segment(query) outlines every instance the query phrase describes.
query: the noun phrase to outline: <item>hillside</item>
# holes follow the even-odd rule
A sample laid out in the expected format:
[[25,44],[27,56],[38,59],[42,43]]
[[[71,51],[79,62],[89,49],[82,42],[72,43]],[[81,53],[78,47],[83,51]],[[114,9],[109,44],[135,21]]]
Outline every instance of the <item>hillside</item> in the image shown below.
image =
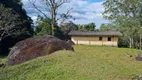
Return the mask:
[[[74,45],[75,51],[76,52],[65,51],[61,51],[55,52],[55,53],[48,56],[40,57],[36,59],[32,60],[20,65],[18,65],[11,67],[0,68],[0,80],[131,80],[134,76],[142,74],[142,62],[135,61],[134,58],[136,55],[142,53],[142,51],[133,49],[122,48],[108,47],[94,46],[76,45],[75,47]],[[132,55],[132,57],[128,56],[131,55]]]

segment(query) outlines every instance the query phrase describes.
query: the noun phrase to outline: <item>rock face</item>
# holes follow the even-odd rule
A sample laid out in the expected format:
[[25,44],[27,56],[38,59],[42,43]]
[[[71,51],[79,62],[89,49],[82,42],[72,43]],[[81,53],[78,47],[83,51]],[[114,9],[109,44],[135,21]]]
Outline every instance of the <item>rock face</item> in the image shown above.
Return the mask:
[[140,61],[142,61],[142,54],[140,54],[136,56],[135,59],[135,60]]
[[75,43],[73,41],[69,40],[65,43],[68,43],[70,45],[75,45]]
[[8,59],[7,64],[10,66],[17,64],[23,63],[24,62],[35,58],[41,56],[47,55],[59,50],[69,50],[74,51],[73,47],[64,41],[61,40],[55,37],[51,36],[43,36],[41,37],[31,38],[18,42],[11,50],[8,56]]

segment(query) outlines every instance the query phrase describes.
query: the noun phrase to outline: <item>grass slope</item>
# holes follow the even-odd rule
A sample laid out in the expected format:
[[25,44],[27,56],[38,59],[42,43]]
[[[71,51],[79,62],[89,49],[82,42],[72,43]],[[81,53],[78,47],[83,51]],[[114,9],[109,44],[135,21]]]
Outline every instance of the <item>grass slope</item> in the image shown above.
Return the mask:
[[[75,47],[74,45],[75,51],[76,52],[65,51],[61,51],[55,52],[55,53],[48,56],[40,57],[36,59],[26,62],[23,64],[18,65],[10,67],[6,67],[2,69],[0,69],[0,80],[130,80],[133,76],[142,74],[142,62],[135,61],[134,58],[136,55],[142,53],[142,51],[133,49],[120,48],[110,47],[88,46],[82,45],[76,45]],[[134,57],[130,57],[126,54],[129,54],[133,56]]]

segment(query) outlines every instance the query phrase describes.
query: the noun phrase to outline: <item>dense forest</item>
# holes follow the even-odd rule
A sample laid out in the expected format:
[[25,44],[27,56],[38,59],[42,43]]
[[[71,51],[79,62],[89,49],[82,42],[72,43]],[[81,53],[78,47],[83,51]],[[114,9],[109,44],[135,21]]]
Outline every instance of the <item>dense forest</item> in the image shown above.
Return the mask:
[[[70,13],[72,9],[67,10],[67,12],[65,13],[60,14],[60,17],[57,16],[58,12],[58,8],[64,4],[70,2],[67,0],[43,0],[45,4],[47,11],[47,13],[50,13],[50,16],[49,16],[37,7],[34,0],[28,0],[31,5],[38,11],[42,14],[40,16],[38,13],[38,17],[35,24],[32,20],[27,14],[26,11],[23,7],[23,4],[21,0],[1,0],[0,3],[0,55],[7,55],[11,47],[17,42],[30,37],[35,36],[52,35],[57,37],[63,40],[67,40],[71,38],[68,35],[69,32],[74,30],[83,31],[100,31],[119,30],[122,34],[123,32],[123,36],[120,37],[119,42],[119,47],[127,47],[131,48],[142,49],[142,22],[142,1],[140,0],[106,0],[103,4],[104,8],[105,6],[105,10],[103,13],[104,18],[109,20],[112,22],[108,24],[102,24],[99,29],[96,29],[96,27],[95,23],[83,24],[76,24],[71,21],[74,20],[74,19]],[[59,19],[62,23],[57,23],[58,21]]]

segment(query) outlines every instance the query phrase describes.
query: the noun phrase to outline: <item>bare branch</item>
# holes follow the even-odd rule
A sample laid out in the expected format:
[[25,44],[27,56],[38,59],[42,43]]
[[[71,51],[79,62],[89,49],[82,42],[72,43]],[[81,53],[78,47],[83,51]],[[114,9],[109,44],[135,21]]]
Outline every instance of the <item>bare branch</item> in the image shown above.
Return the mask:
[[73,8],[70,8],[67,12],[62,14],[60,18],[57,19],[57,21],[61,19],[62,19],[61,23],[59,24],[63,24],[65,21],[66,20],[69,18],[73,17],[70,15],[71,11]]
[[[59,7],[65,3],[66,3],[70,0],[42,0],[42,1],[45,6],[46,7],[47,7],[47,13],[48,11],[50,14],[50,16],[52,20],[51,25],[51,27],[52,33],[50,34],[54,35],[54,31],[56,24],[57,26],[56,22],[58,21],[57,18],[57,12]],[[36,10],[38,10],[41,14],[45,16],[45,18],[49,18],[47,16],[47,14],[45,14],[42,10],[37,7],[39,6],[36,6],[36,0],[29,0],[29,1],[33,6]],[[69,16],[69,14],[70,10],[68,11],[67,11],[66,15]],[[66,19],[62,20],[65,21],[65,20]],[[45,9],[46,9],[46,8],[45,8]]]
[[62,5],[62,4],[70,2],[67,0],[60,0],[56,3],[58,8],[59,7]]
[[5,30],[4,30],[1,35],[0,38],[0,42],[1,42],[5,33]]
[[35,3],[36,3],[36,0],[31,0],[33,1],[29,0],[28,0],[33,6],[33,7],[41,13],[44,17],[48,18],[48,16],[37,7]]

